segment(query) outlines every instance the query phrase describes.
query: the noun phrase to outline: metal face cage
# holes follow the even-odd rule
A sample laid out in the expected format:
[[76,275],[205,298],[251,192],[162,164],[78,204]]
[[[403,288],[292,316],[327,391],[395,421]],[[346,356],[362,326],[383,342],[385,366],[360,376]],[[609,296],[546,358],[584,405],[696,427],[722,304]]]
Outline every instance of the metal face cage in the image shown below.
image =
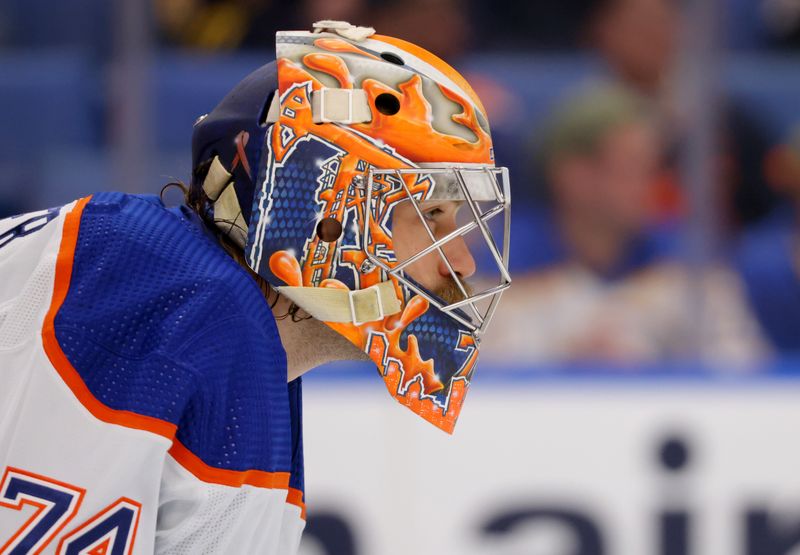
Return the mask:
[[[430,303],[465,327],[478,340],[485,331],[495,312],[502,293],[511,285],[511,278],[508,270],[509,258],[510,214],[511,199],[507,169],[481,165],[426,164],[425,167],[400,169],[368,169],[366,184],[366,216],[363,230],[364,250],[370,262],[384,271],[386,275],[395,278],[411,291],[426,298]],[[431,242],[429,246],[402,261],[396,261],[393,253],[387,253],[384,245],[375,244],[373,231],[378,225],[386,229],[387,219],[393,207],[387,206],[385,198],[394,191],[393,199],[404,190],[404,201],[411,202]],[[469,293],[469,288],[448,259],[443,248],[445,244],[477,229],[484,241],[499,276],[498,283],[484,288],[480,291]],[[417,283],[404,272],[410,265],[431,253],[439,253],[463,298],[449,304]],[[421,203],[427,200],[455,200],[463,202],[467,210],[468,221],[442,237],[436,238],[424,215]],[[488,223],[501,213],[503,217],[501,248],[495,241]],[[430,185],[425,193],[418,191],[414,195],[409,185],[427,180]],[[393,191],[389,193],[384,185],[387,181],[393,183]],[[489,208],[483,209],[479,202],[489,202]]]

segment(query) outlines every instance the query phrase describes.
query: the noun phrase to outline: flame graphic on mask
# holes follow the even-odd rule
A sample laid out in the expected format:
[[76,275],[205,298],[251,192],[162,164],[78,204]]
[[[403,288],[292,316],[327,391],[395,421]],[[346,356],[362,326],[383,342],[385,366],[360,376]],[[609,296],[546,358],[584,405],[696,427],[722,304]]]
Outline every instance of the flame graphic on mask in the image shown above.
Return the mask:
[[[353,179],[365,171],[357,169],[361,160],[377,168],[392,169],[413,167],[380,147],[382,143],[389,144],[400,154],[417,162],[440,161],[491,163],[491,140],[480,126],[471,104],[446,88],[440,87],[445,96],[462,106],[463,112],[453,116],[453,120],[470,128],[478,139],[475,143],[439,132],[432,128],[431,107],[423,95],[420,76],[414,75],[400,86],[400,111],[392,117],[372,111],[373,122],[353,126],[360,134],[345,126],[331,123],[313,124],[309,90],[319,90],[324,86],[306,69],[284,57],[278,61],[279,88],[282,99],[280,120],[273,126],[270,140],[275,161],[281,163],[299,140],[311,134],[336,145],[344,152],[339,158],[339,167],[332,185],[318,189],[319,218],[334,218],[346,225],[345,214],[351,211],[356,222],[370,221],[370,243],[393,251],[392,235],[379,224],[397,202],[407,197],[406,191],[378,181],[374,195],[381,199],[379,213],[369,217],[364,190],[354,186]],[[409,325],[428,311],[429,301],[417,295],[406,303],[401,312],[378,321],[360,324],[325,322],[332,328],[368,354],[381,370],[387,387],[393,397],[436,426],[452,434],[476,358],[469,356],[451,384],[443,405],[432,396],[443,393],[445,386],[436,375],[433,359],[423,360],[416,337],[408,334],[406,349],[401,348],[401,339]],[[288,251],[274,252],[269,260],[270,271],[289,286],[348,288],[340,281],[332,278],[337,245],[323,242],[314,234],[307,242],[302,264]],[[354,81],[342,57],[327,53],[311,53],[303,56],[303,65],[336,78],[341,88],[353,88]],[[358,271],[367,257],[364,244],[359,248],[339,247],[339,264],[355,269],[357,288],[362,289],[381,282],[381,272],[377,270],[363,274]],[[404,179],[412,195],[422,199],[428,195],[431,184],[429,180],[407,175]],[[388,92],[397,95],[397,91],[373,79],[366,79],[362,84],[373,106],[376,95]],[[314,44],[325,49],[353,52],[334,38],[322,45],[320,39]],[[403,298],[399,284],[392,278],[398,298]],[[292,129],[287,142],[282,131],[285,126]]]
[[346,41],[334,38],[321,38],[314,41],[314,45],[318,48],[332,52],[349,53],[363,56],[380,61],[378,57]]
[[[414,75],[407,81],[398,85],[401,92],[400,109],[396,114],[388,115],[374,109],[371,122],[353,125],[354,128],[372,136],[377,136],[395,148],[400,153],[419,163],[450,161],[492,164],[491,151],[491,139],[479,124],[473,105],[445,87],[439,87],[444,96],[458,104],[464,110],[459,114],[452,116],[453,121],[467,127],[477,138],[476,142],[469,142],[460,137],[440,133],[432,128],[432,108],[422,92],[422,78],[418,75]],[[394,89],[376,80],[366,79],[362,84],[371,105],[375,105],[375,99],[382,94],[391,94],[396,96]]]

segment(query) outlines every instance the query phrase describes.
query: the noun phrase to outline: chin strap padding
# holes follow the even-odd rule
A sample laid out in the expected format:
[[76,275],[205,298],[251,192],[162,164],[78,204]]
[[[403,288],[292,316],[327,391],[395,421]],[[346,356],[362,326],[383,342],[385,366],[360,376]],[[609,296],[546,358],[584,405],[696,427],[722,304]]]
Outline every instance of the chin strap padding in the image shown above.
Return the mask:
[[396,294],[394,284],[389,280],[364,289],[353,291],[345,289],[326,287],[297,287],[285,286],[277,288],[278,292],[295,303],[317,320],[328,322],[352,323],[358,325],[363,323],[381,320],[386,317],[401,312],[401,303]]
[[238,245],[244,247],[247,237],[247,226],[243,217],[233,183],[232,174],[225,169],[218,156],[215,156],[210,166],[207,174],[203,182],[203,189],[214,208],[214,221],[218,228]]

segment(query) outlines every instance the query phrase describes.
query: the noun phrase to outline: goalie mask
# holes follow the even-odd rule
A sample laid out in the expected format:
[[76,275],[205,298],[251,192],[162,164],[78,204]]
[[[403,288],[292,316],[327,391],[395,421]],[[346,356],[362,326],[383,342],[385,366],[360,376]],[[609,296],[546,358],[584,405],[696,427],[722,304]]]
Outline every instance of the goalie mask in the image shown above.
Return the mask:
[[193,195],[201,189],[209,200],[209,218],[243,249],[248,265],[279,292],[363,350],[373,359],[392,397],[447,433],[453,430],[473,374],[481,338],[510,279],[507,268],[510,197],[507,170],[496,167],[485,110],[467,82],[448,65],[420,47],[340,22],[319,22],[313,32],[278,32],[276,61],[253,73],[232,91],[213,112],[196,123],[193,141]]

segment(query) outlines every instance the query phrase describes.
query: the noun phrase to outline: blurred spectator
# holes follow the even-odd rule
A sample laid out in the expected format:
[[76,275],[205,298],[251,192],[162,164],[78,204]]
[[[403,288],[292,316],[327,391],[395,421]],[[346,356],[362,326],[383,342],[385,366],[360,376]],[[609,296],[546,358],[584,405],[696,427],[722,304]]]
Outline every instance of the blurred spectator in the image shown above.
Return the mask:
[[[672,99],[667,89],[676,62],[681,13],[681,4],[672,0],[598,0],[586,23],[586,32],[589,44],[599,52],[615,76],[662,106],[664,113],[671,116],[670,120],[673,166],[677,163],[677,155],[684,130],[673,108],[668,104]],[[734,231],[758,221],[767,215],[775,203],[775,196],[764,182],[761,170],[763,160],[768,150],[769,140],[761,124],[730,99],[725,99],[723,103],[721,149],[719,160],[723,190],[719,196],[723,206],[724,225]],[[674,189],[662,191],[665,198],[673,199],[680,191],[674,179],[672,184],[665,182],[665,187]],[[680,208],[682,203],[667,203],[662,209],[669,215]]]
[[299,17],[299,22],[302,28],[310,28],[314,22],[322,20],[334,20],[347,21],[357,25],[374,26],[366,14],[367,4],[367,0],[337,0],[333,2],[329,0],[304,0],[300,2]]
[[548,185],[545,194],[554,216],[558,234],[562,242],[562,259],[572,252],[594,273],[611,279],[668,252],[667,239],[650,227],[653,207],[652,183],[659,170],[661,159],[661,147],[655,117],[643,99],[621,87],[610,85],[597,85],[580,92],[559,109],[544,133],[540,156]]
[[204,50],[231,50],[243,48],[252,48],[274,50],[274,35],[277,30],[296,27],[296,5],[265,0],[154,0],[155,16],[162,42],[171,45]]
[[597,0],[587,23],[588,38],[590,45],[597,49],[615,74],[624,82],[651,97],[658,97],[675,62],[677,37],[680,16],[677,3],[671,0]]
[[766,171],[769,182],[779,193],[788,199],[790,203],[777,209],[767,221],[747,233],[742,239],[737,258],[751,304],[767,335],[777,349],[785,353],[800,354],[800,125],[784,144],[777,146],[767,159]]
[[425,48],[446,59],[458,58],[466,49],[471,32],[467,3],[463,0],[384,0],[380,1],[356,0],[304,0],[287,4],[270,0],[154,0],[156,18],[163,43],[206,50],[227,50],[253,48],[272,50],[274,46],[274,33],[280,29],[310,29],[313,22],[325,19],[340,20],[374,27],[382,34],[399,37]]
[[468,46],[472,33],[468,5],[464,0],[386,0],[374,3],[374,7],[369,16],[369,24],[382,34],[398,37],[427,49],[436,55],[449,61],[456,60],[463,55]]
[[788,49],[800,49],[800,2],[793,0],[761,0],[759,4],[761,18],[768,37],[768,44],[774,47]]
[[542,2],[519,0],[497,0],[490,2],[483,0],[471,0],[476,35],[481,49],[502,50],[516,49],[558,51],[574,50],[580,41],[582,25],[597,0],[560,0],[556,2]]
[[[501,303],[495,335],[487,343],[487,355],[516,362],[573,359],[601,359],[621,364],[691,356],[692,321],[698,314],[688,301],[689,272],[675,260],[669,235],[654,228],[652,221],[652,184],[658,173],[662,151],[656,119],[645,100],[617,86],[604,86],[585,90],[561,106],[546,132],[542,149],[553,219],[549,236],[561,259],[542,272],[518,278]],[[710,360],[747,363],[766,352],[756,326],[747,311],[735,275],[719,267],[706,273],[701,279],[708,323],[703,356]]]

